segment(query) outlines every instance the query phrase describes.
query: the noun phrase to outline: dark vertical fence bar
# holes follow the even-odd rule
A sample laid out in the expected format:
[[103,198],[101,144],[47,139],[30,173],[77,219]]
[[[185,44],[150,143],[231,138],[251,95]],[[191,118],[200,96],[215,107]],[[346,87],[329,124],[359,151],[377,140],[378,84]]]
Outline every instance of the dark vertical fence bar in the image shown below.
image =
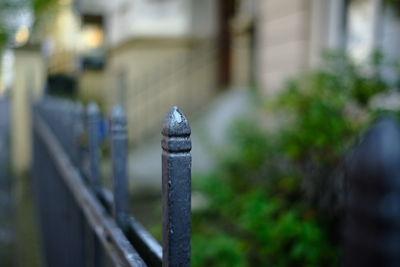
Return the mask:
[[[34,124],[35,130],[33,133],[34,149],[33,168],[33,181],[37,200],[39,204],[39,209],[43,246],[46,252],[45,258],[46,266],[84,266],[84,252],[81,239],[82,235],[82,214],[74,199],[70,195],[67,187],[64,182],[60,179],[61,173],[54,163],[54,155],[51,153],[46,145],[47,139],[41,138],[41,126],[43,123],[39,116],[35,114],[34,119]],[[58,129],[53,133],[59,133],[58,137],[63,138],[68,137],[68,134],[62,136],[59,129],[71,128],[73,127],[71,120],[53,120],[53,129]],[[44,106],[36,109],[36,113],[40,113],[49,118],[54,119],[53,114],[48,113],[55,110],[50,106],[51,110]],[[64,140],[64,145],[68,144],[69,140]],[[71,110],[63,109],[67,113]]]
[[74,155],[73,160],[76,165],[81,172],[82,168],[83,155],[82,146],[82,137],[84,133],[84,110],[82,104],[78,103],[75,105],[74,112],[74,129],[73,127],[74,137],[73,143],[74,149]]
[[[98,106],[93,103],[88,106],[86,113],[87,128],[85,125],[85,113],[82,105],[51,97],[47,98],[35,108],[34,141],[33,181],[37,192],[46,260],[47,266],[146,266],[190,266],[191,204],[191,151],[190,127],[185,117],[179,109],[174,107],[165,120],[163,125],[162,154],[163,204],[163,249],[159,244],[134,217],[129,215],[128,204],[128,155],[127,120],[122,108],[118,107],[113,110],[111,118],[111,132],[113,183],[113,194],[102,186],[100,174],[100,115]],[[84,161],[82,136],[88,136],[88,148],[89,172],[81,166]]]
[[126,230],[127,224],[129,219],[128,208],[128,184],[127,161],[128,148],[127,131],[127,124],[125,115],[123,111],[122,107],[116,107],[112,113],[111,127],[112,149],[113,186],[114,200],[113,215],[117,223],[122,229]]
[[[145,266],[143,261],[134,249],[110,215],[106,211],[96,196],[87,188],[78,171],[73,165],[59,142],[43,120],[39,119],[35,125],[35,131],[43,145],[37,152],[48,152],[48,158],[43,163],[44,170],[51,172],[38,178],[47,180],[45,185],[51,185],[50,188],[37,187],[46,198],[45,204],[53,210],[45,211],[42,219],[47,223],[44,232],[49,236],[46,249],[47,261],[47,266],[112,266]],[[76,212],[81,213],[88,227],[90,240],[84,243],[81,239],[83,231],[75,231],[75,222],[81,223]],[[88,247],[84,244],[94,245]],[[110,264],[106,263],[109,258]],[[64,190],[53,190],[57,188]],[[57,193],[48,194],[53,191]],[[69,213],[72,207],[73,212]],[[65,204],[66,200],[70,204]],[[69,205],[73,203],[77,205]]]
[[101,188],[100,168],[100,159],[99,142],[100,142],[99,138],[100,118],[100,114],[98,106],[94,103],[90,103],[87,109],[88,136],[89,149],[90,173],[90,182],[92,187],[97,191]]
[[[89,181],[91,186],[95,193],[99,195],[101,191],[101,187],[100,164],[100,147],[99,149],[100,141],[99,131],[100,129],[100,113],[97,103],[91,102],[87,108],[87,120],[88,134],[89,156]],[[90,255],[88,265],[91,266],[103,266],[104,254],[99,242],[98,237],[94,233],[94,232],[87,228],[85,235],[86,235],[87,249],[87,253]]]
[[163,136],[162,143],[162,175],[163,221],[163,266],[190,266],[191,244],[191,156],[190,152],[191,148],[191,141],[190,136],[191,130],[188,122],[184,115],[177,107],[174,107],[165,119],[162,131]]
[[345,235],[344,266],[400,266],[400,145],[400,129],[393,118],[384,118],[377,122],[372,129],[368,131],[363,141],[349,157],[347,168],[348,191],[347,198],[347,215],[345,223]]

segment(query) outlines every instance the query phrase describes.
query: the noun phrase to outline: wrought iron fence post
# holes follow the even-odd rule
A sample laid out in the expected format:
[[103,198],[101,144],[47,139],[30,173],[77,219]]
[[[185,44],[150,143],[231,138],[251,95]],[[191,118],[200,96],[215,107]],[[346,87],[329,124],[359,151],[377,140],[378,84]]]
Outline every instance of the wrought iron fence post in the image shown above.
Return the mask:
[[127,128],[127,120],[122,107],[115,107],[112,113],[111,124],[112,154],[113,183],[114,201],[113,212],[114,217],[118,225],[125,231],[129,219],[128,202],[129,195],[128,194],[128,183],[127,160],[128,151]]
[[163,266],[190,266],[191,258],[191,190],[191,141],[190,136],[191,130],[188,122],[184,115],[177,107],[174,107],[165,119],[163,126],[162,133],[163,137],[162,142],[162,190],[163,212]]
[[65,112],[66,120],[66,127],[64,131],[67,133],[66,142],[66,150],[69,156],[72,160],[74,163],[75,161],[75,153],[76,149],[75,142],[75,125],[76,121],[75,114],[75,106],[73,102],[69,101],[65,103],[65,108],[66,108]]
[[92,102],[89,105],[87,109],[88,129],[88,135],[90,166],[90,183],[94,190],[98,190],[101,188],[100,167],[100,153],[99,146],[100,140],[99,136],[100,122],[100,113],[97,104]]
[[400,130],[394,118],[383,118],[376,123],[367,133],[363,141],[350,155],[346,166],[348,187],[346,206],[345,236],[344,257],[344,266],[400,266],[400,165]]
[[77,103],[75,106],[74,111],[74,144],[73,142],[74,148],[74,162],[80,171],[82,170],[82,159],[83,161],[82,154],[82,136],[84,132],[84,111],[83,107],[81,103]]

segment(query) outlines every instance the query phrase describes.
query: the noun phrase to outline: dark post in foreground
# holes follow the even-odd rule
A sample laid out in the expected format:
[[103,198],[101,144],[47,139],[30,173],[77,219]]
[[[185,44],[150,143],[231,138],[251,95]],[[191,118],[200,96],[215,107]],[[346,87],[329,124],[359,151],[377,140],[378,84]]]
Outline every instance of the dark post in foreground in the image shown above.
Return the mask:
[[92,102],[89,105],[87,109],[87,114],[88,134],[90,165],[90,184],[94,190],[98,190],[101,188],[100,173],[100,153],[99,146],[100,140],[99,136],[100,114],[97,104]]
[[354,151],[349,158],[347,169],[348,192],[347,199],[345,229],[344,266],[400,266],[400,130],[394,118],[383,118],[377,122],[373,128],[367,132],[364,140]]
[[121,107],[115,107],[112,113],[111,129],[112,149],[113,186],[113,192],[114,198],[113,215],[117,223],[122,229],[126,230],[127,223],[129,219],[128,206],[128,183],[127,160],[128,149],[127,128],[127,123],[125,115]]
[[191,141],[190,137],[191,131],[188,121],[183,114],[177,107],[174,107],[165,119],[163,126],[162,133],[163,137],[162,142],[162,187],[163,209],[163,266],[190,266],[191,242],[191,156],[190,152],[191,148]]
[[78,103],[75,106],[74,112],[74,116],[73,135],[74,133],[73,143],[74,153],[73,160],[79,170],[82,170],[82,163],[83,159],[82,154],[82,143],[81,145],[82,140],[81,139],[84,132],[84,109],[82,104]]

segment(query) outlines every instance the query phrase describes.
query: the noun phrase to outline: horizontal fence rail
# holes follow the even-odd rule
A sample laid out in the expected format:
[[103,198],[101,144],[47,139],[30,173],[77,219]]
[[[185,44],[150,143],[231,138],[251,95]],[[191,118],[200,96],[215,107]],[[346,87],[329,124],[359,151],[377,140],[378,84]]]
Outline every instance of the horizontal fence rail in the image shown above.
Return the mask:
[[190,127],[186,118],[178,108],[174,107],[163,122],[162,155],[163,245],[159,244],[149,233],[129,212],[129,182],[127,161],[128,155],[127,123],[123,108],[116,107],[111,114],[109,136],[111,145],[112,175],[113,187],[112,192],[102,186],[100,171],[100,144],[104,136],[100,112],[96,104],[92,103],[85,110],[83,106],[70,101],[47,97],[34,107],[33,138],[34,146],[33,181],[40,219],[43,248],[46,266],[190,266],[191,212],[190,206],[191,198],[191,151]]

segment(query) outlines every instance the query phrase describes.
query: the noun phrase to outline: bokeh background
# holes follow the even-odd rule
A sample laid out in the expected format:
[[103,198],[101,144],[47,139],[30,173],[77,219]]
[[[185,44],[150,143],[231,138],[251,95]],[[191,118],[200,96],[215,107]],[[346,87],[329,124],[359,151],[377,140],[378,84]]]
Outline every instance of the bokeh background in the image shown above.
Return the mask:
[[[193,148],[192,239],[192,266],[340,266],[343,245],[342,224],[344,209],[344,161],[349,150],[377,116],[387,112],[397,116],[400,105],[399,87],[400,83],[400,2],[393,0],[80,0],[0,0],[0,266],[43,266],[35,203],[30,184],[30,170],[32,159],[31,128],[31,105],[48,94],[85,103],[96,101],[103,115],[109,114],[113,106],[120,105],[125,109],[128,121],[131,212],[161,241],[161,199],[160,131],[162,120],[173,105],[180,106],[191,123]],[[102,175],[106,185],[111,185],[110,146],[106,141],[102,147]]]

